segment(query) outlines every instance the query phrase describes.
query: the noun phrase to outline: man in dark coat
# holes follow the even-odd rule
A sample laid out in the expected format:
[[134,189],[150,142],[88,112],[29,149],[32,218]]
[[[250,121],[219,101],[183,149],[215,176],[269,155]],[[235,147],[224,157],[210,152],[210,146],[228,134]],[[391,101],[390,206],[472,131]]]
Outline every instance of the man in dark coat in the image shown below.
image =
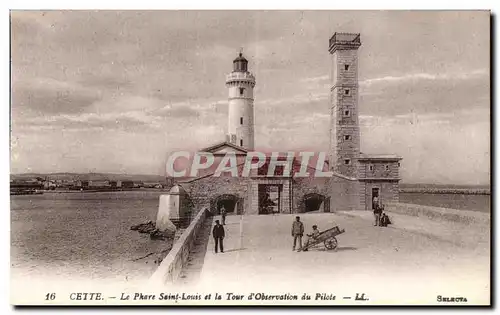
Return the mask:
[[219,247],[222,254],[224,252],[223,243],[223,239],[225,235],[224,227],[219,223],[219,219],[215,221],[216,224],[213,229],[213,235],[215,243],[215,253],[218,253],[218,249]]
[[391,223],[391,222],[389,218],[385,212],[383,213],[382,214],[380,220],[380,225],[383,227],[387,227],[389,223],[390,225]]

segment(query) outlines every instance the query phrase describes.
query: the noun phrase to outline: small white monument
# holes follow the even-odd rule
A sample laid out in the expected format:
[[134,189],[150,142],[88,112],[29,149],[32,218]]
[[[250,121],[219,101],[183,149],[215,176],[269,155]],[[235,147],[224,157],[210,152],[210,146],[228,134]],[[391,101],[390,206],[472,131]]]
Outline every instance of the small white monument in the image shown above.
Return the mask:
[[184,222],[188,218],[187,207],[185,203],[186,197],[186,193],[184,189],[178,185],[174,185],[171,189],[168,194],[162,195],[160,196],[158,214],[157,213],[156,228],[157,228],[163,231],[167,230],[171,231],[175,231],[180,223]]

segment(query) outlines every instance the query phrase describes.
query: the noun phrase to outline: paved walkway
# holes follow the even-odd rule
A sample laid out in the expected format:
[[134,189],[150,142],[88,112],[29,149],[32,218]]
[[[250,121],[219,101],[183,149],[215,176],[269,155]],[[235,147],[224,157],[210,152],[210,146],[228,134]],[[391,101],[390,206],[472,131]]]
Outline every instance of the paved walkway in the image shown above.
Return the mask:
[[291,225],[296,215],[256,216],[229,216],[226,224],[225,253],[214,254],[214,240],[210,237],[198,284],[191,285],[190,289],[205,292],[238,292],[244,294],[251,292],[263,292],[267,294],[289,293],[300,294],[305,292],[337,294],[337,300],[342,296],[353,296],[357,293],[364,293],[377,303],[436,303],[436,296],[465,296],[470,303],[487,303],[489,298],[489,252],[482,245],[474,249],[412,231],[395,227],[382,228],[373,226],[369,216],[352,214],[330,214],[318,213],[300,215],[308,233],[314,223],[322,230],[338,225],[347,232],[338,236],[339,248],[333,252],[320,249],[303,252],[292,251]]
[[[393,224],[389,227],[412,232],[431,238],[449,242],[461,247],[466,247],[475,250],[488,250],[490,243],[490,225],[483,223],[466,224],[461,222],[441,221],[436,221],[423,217],[419,217],[387,212],[390,217]],[[358,217],[373,222],[374,218],[371,211],[347,211],[340,214],[352,217]]]

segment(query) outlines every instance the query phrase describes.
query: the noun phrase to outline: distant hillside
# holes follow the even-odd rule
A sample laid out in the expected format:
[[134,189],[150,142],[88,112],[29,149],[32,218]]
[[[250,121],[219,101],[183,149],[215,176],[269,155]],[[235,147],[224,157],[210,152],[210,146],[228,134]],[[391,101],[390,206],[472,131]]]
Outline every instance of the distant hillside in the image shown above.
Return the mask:
[[24,180],[36,178],[36,177],[47,178],[50,180],[90,180],[94,181],[103,180],[130,180],[138,182],[164,182],[166,177],[161,175],[153,175],[131,174],[123,174],[101,173],[57,173],[44,174],[42,173],[25,173],[21,174],[11,174],[10,178],[13,180]]

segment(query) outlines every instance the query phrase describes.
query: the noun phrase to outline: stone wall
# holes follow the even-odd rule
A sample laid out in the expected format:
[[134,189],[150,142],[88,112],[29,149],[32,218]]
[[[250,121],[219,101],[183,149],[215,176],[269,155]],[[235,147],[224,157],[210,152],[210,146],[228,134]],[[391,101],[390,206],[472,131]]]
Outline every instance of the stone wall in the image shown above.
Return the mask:
[[329,183],[332,178],[321,178],[306,177],[302,178],[294,178],[292,184],[292,213],[302,213],[305,211],[304,198],[307,194],[313,193],[324,196],[326,198],[330,197],[329,187]]
[[358,174],[359,178],[399,178],[399,162],[395,161],[382,161],[376,160],[370,161],[364,160],[360,160],[358,164]]
[[331,148],[330,159],[331,167],[336,171],[347,176],[356,177],[357,165],[357,158],[359,154],[360,146],[360,135],[358,117],[358,59],[356,49],[349,49],[345,50],[336,50],[332,55],[332,61],[333,65],[331,95],[331,107],[330,150]]
[[385,211],[425,218],[437,221],[457,222],[465,224],[472,224],[477,223],[486,224],[490,224],[490,214],[474,211],[459,210],[455,209],[445,208],[403,203],[385,203]]
[[203,225],[204,221],[209,214],[208,208],[205,208],[198,212],[198,213],[191,223],[181,236],[175,243],[173,247],[162,262],[158,268],[153,274],[150,279],[150,284],[153,286],[161,286],[166,284],[175,282],[178,278],[183,268],[186,264],[191,250],[194,245],[196,238],[199,234]]
[[238,199],[242,199],[244,203],[244,209],[248,209],[249,207],[248,203],[249,179],[242,177],[234,177],[226,176],[216,177],[210,176],[192,181],[189,185],[189,193],[194,209],[208,208],[213,212],[211,201],[215,200],[218,196],[225,194],[235,195]]
[[268,178],[264,177],[260,178],[232,177],[214,177],[211,176],[195,180],[184,186],[191,199],[194,209],[208,208],[212,210],[214,201],[219,196],[227,194],[236,196],[243,204],[243,214],[258,214],[258,184],[273,184],[282,185],[280,209],[281,213],[300,213],[304,211],[303,199],[306,194],[315,193],[330,198],[329,203],[329,212],[349,210],[356,210],[365,209],[360,206],[361,195],[359,182],[355,180],[351,180],[335,176],[331,178],[315,178],[311,177],[297,178]]
[[379,188],[379,199],[383,204],[390,203],[399,202],[399,185],[398,181],[361,181],[360,184],[360,203],[361,209],[372,210],[372,188]]
[[[335,66],[332,70],[334,71],[332,74],[333,78],[332,83],[341,82],[346,85],[358,85],[358,54],[357,49],[348,49],[346,50],[336,50],[334,54],[332,54],[333,62]],[[346,71],[345,65],[350,66]]]
[[338,177],[332,177],[329,183],[329,189],[331,198],[330,207],[330,211],[333,212],[351,210],[361,210],[360,201],[360,183],[356,180],[350,180]]

